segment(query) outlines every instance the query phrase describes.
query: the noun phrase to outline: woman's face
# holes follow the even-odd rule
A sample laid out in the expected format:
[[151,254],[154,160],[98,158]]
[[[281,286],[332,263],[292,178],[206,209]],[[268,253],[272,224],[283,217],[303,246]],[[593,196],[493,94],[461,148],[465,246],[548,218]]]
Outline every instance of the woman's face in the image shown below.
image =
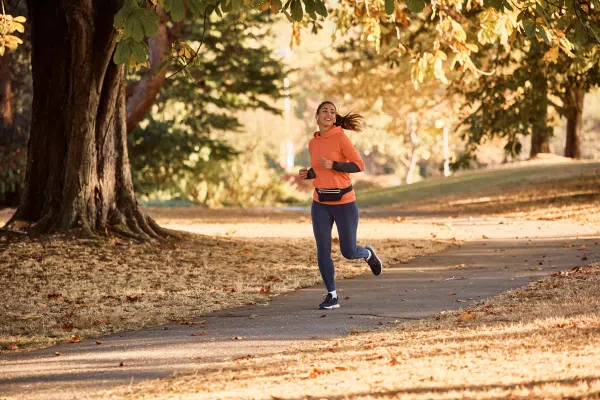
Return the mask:
[[336,118],[336,110],[334,105],[330,103],[324,103],[318,111],[316,115],[317,122],[319,126],[325,128],[329,128],[335,124]]

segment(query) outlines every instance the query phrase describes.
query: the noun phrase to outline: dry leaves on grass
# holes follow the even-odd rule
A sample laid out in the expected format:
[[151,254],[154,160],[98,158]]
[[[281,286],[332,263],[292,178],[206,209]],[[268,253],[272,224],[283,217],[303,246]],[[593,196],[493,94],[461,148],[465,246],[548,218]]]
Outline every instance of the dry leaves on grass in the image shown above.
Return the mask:
[[[38,241],[20,237],[0,243],[0,302],[7,312],[0,314],[0,351],[9,351],[10,343],[16,343],[20,349],[45,346],[60,341],[69,341],[72,336],[83,338],[119,331],[163,324],[169,321],[186,321],[212,311],[248,304],[265,303],[271,296],[321,282],[312,238],[219,238],[182,233],[184,240],[162,244],[137,244],[119,239],[103,240],[76,239],[58,235]],[[406,240],[376,240],[372,243],[386,260],[405,260],[414,256],[443,249],[446,244],[426,242],[417,250]],[[338,278],[368,271],[366,262],[345,260],[336,247],[333,253]]]
[[[285,353],[215,364],[204,364],[201,373],[139,384],[96,397],[115,399],[136,399],[140,397],[194,399],[265,399],[293,393],[294,398],[321,398],[324,392],[331,398],[349,398],[366,399],[383,397],[421,399],[486,398],[576,398],[595,395],[600,389],[600,378],[597,373],[600,354],[600,267],[596,267],[547,278],[515,291],[508,292],[469,309],[466,313],[478,315],[463,322],[457,322],[457,317],[466,311],[454,311],[420,321],[402,322],[395,328],[354,334],[345,338],[304,345]],[[539,299],[524,303],[518,293]]]
[[447,196],[443,199],[437,198],[435,202],[424,201],[406,206],[411,209],[425,211],[438,211],[446,213],[477,214],[491,215],[538,220],[562,220],[573,221],[584,224],[600,225],[600,171],[596,168],[588,168],[582,170],[579,174],[562,177],[558,175],[557,179],[547,179],[527,183],[527,185],[513,185],[505,187],[492,189],[484,193],[478,193],[476,198],[467,192],[457,195]]

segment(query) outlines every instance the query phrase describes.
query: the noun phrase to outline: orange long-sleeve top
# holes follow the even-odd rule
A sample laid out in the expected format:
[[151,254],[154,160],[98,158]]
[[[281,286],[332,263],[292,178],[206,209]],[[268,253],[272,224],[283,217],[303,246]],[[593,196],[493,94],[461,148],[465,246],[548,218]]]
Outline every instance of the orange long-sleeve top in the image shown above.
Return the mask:
[[[317,177],[313,181],[313,186],[318,189],[345,188],[352,184],[349,173],[323,168],[320,161],[321,157],[338,162],[353,162],[357,164],[361,172],[364,171],[365,165],[359,153],[350,140],[345,134],[342,128],[338,126],[334,126],[322,135],[318,132],[315,133],[313,138],[309,143],[309,149],[311,166]],[[336,202],[321,202],[324,204],[329,204],[336,205],[350,203],[356,200],[354,189],[342,196],[341,200]],[[313,194],[313,200],[319,202],[316,190]]]

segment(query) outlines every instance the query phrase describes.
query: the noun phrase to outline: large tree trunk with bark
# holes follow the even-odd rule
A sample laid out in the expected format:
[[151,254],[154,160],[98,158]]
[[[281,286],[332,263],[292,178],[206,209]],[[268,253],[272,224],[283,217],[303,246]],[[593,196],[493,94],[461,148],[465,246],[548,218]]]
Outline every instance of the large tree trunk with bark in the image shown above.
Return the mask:
[[24,192],[19,206],[9,225],[15,221],[27,221],[32,223],[30,230],[35,233],[46,233],[78,229],[92,235],[110,230],[140,239],[157,238],[166,233],[151,219],[144,214],[136,200],[133,188],[126,145],[126,108],[124,69],[111,61],[116,44],[116,34],[113,28],[113,17],[122,4],[122,0],[29,0],[28,5],[32,30],[33,115],[28,152],[28,160]]
[[2,130],[5,131],[12,131],[13,125],[12,89],[11,80],[11,70],[10,65],[12,56],[8,53],[1,57],[0,58],[0,115]]
[[572,86],[567,91],[566,95],[567,117],[566,135],[565,156],[576,159],[581,159],[581,139],[582,121],[585,93],[582,87]]

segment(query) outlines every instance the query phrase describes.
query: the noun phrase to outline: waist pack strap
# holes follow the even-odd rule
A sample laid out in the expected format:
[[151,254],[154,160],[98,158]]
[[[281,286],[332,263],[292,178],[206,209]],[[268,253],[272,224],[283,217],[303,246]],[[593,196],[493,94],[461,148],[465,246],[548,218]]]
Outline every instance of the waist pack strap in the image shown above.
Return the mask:
[[353,186],[351,185],[346,188],[342,189],[314,189],[319,193],[331,193],[335,194],[339,193],[342,195],[343,195],[352,191],[353,190]]

